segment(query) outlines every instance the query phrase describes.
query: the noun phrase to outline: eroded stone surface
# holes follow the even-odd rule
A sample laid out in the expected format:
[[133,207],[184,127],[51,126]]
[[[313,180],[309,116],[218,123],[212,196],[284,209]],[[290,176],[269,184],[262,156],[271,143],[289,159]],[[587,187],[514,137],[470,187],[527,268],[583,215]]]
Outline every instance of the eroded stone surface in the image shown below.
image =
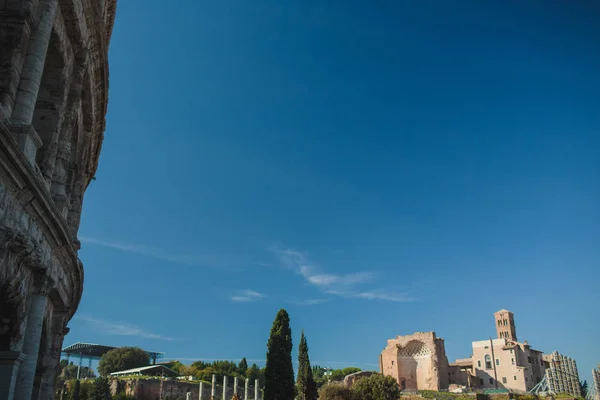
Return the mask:
[[[108,90],[108,73],[107,52],[116,6],[116,0],[0,0],[0,352],[23,354],[26,361],[15,368],[4,368],[1,373],[17,374],[18,379],[3,379],[3,383],[15,381],[15,385],[2,394],[2,398],[52,399],[55,371],[68,321],[77,309],[83,289],[83,267],[76,253],[80,246],[77,236],[84,192],[95,174],[104,132]],[[45,301],[45,308],[40,309],[40,295]],[[32,318],[30,314],[35,309],[39,316]]]

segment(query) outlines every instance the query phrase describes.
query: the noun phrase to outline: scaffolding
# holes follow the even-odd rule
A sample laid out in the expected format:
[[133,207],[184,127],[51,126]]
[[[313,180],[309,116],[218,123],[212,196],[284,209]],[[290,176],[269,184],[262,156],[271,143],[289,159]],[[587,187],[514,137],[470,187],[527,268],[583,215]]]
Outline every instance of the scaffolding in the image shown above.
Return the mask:
[[587,392],[586,400],[600,400],[600,365],[598,369],[593,369],[592,372],[592,381],[591,385],[588,389],[588,394]]
[[529,392],[536,394],[542,393],[559,394],[568,394],[575,397],[581,397],[581,390],[578,372],[575,360],[569,357],[562,355],[555,351],[551,355],[549,361],[549,368],[547,369],[544,378]]

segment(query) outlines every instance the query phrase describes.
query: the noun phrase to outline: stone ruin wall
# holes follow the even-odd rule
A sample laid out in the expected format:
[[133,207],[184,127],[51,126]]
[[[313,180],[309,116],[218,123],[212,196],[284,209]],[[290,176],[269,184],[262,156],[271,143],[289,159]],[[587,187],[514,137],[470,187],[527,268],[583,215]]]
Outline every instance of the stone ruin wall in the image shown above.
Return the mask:
[[0,399],[53,399],[56,370],[64,337],[68,331],[67,324],[79,305],[83,288],[83,267],[78,257],[80,244],[77,238],[84,194],[96,171],[104,133],[108,98],[108,69],[107,52],[115,16],[116,0],[0,0],[0,367]]
[[[172,400],[187,400],[187,393],[191,393],[192,400],[199,400],[199,392],[200,386],[198,383],[194,383],[178,380],[163,380],[161,385],[161,379],[138,379],[132,378],[130,379],[116,379],[111,381],[111,393],[114,395],[119,392],[123,391],[128,395],[134,396],[138,400],[155,400],[160,397],[162,390],[162,398],[168,398]],[[211,398],[211,383],[203,383],[202,400],[210,400]],[[219,400],[223,399],[223,385],[216,384],[216,395],[212,399]],[[241,380],[242,384],[238,384],[237,394],[240,399],[244,399],[244,389],[243,380]],[[232,384],[228,384],[226,400],[230,400],[234,393]],[[248,400],[254,400],[254,388],[251,384]],[[259,400],[262,392],[259,390]],[[229,379],[233,382],[233,377]]]
[[412,335],[401,336],[388,340],[387,346],[382,352],[380,358],[380,372],[385,375],[393,377],[398,383],[400,387],[409,390],[439,390],[448,388],[448,362],[445,352],[443,339],[436,337],[435,332],[420,332]]

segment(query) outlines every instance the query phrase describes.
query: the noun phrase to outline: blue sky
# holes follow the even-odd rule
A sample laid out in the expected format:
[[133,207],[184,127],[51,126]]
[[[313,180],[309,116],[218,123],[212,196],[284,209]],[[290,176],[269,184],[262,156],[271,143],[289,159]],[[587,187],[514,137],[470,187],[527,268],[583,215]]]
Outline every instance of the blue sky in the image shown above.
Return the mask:
[[97,175],[86,193],[80,236],[86,276],[83,299],[64,344],[80,341],[119,345],[136,345],[186,361],[198,359],[264,359],[269,329],[279,307],[289,310],[296,345],[302,328],[306,331],[312,362],[333,367],[354,366],[373,369],[388,338],[432,329],[445,339],[449,359],[471,355],[471,342],[496,334],[492,313],[504,307],[515,312],[519,338],[546,352],[557,350],[577,359],[583,378],[600,361],[598,305],[600,246],[600,52],[600,29],[596,23],[600,8],[594,2],[528,1],[442,1],[398,2],[318,1],[180,1],[166,8],[164,0],[120,1],[110,52],[110,102],[104,146]]

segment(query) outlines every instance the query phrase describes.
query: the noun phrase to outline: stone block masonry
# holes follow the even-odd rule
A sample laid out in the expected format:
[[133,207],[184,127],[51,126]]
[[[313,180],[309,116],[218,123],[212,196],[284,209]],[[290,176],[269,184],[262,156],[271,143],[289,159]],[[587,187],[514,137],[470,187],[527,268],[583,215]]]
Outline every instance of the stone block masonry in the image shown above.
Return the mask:
[[108,96],[108,48],[116,11],[116,0],[5,0],[0,3],[0,400],[52,399],[54,395],[54,381],[64,336],[68,331],[67,325],[79,305],[83,287],[83,267],[78,257],[80,244],[77,238],[84,193],[96,171],[104,133]]

